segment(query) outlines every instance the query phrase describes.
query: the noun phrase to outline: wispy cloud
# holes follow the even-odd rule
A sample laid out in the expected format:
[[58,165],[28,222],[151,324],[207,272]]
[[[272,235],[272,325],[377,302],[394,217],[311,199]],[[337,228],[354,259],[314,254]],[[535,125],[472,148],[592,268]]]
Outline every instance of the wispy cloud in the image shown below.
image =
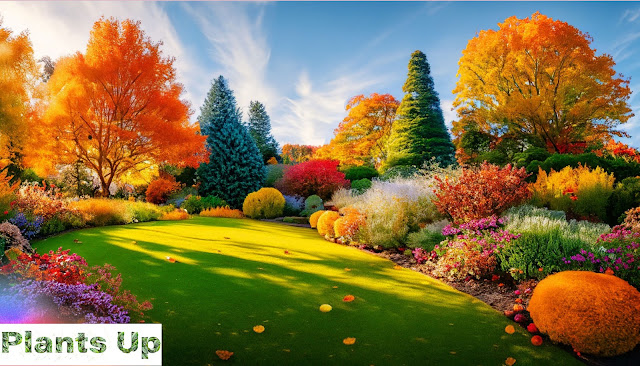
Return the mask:
[[165,54],[176,58],[175,64],[179,81],[185,85],[185,99],[190,100],[196,98],[194,91],[198,89],[200,68],[186,50],[161,3],[151,2],[75,2],[0,2],[0,14],[4,19],[4,25],[17,32],[28,29],[36,57],[49,56],[54,60],[62,56],[85,50],[93,24],[102,16],[126,19],[140,20],[143,28],[148,36],[155,42],[163,41],[162,49]]
[[634,22],[640,18],[640,9],[626,9],[620,19],[620,22]]
[[[183,5],[186,10],[196,21],[201,31],[207,38],[211,46],[210,57],[220,68],[211,75],[211,79],[221,74],[228,80],[231,87],[235,92],[236,98],[240,106],[246,108],[251,100],[258,100],[265,104],[269,112],[278,98],[275,90],[266,80],[271,51],[262,22],[267,4],[246,4],[212,3],[214,4]],[[254,16],[251,11],[257,12]]]

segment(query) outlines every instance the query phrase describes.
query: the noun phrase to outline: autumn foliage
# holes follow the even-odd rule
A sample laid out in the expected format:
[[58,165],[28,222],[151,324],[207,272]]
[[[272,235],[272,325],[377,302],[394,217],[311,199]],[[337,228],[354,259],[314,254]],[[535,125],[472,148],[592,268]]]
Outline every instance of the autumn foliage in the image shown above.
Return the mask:
[[281,155],[284,164],[295,164],[305,162],[310,160],[313,158],[314,154],[318,148],[317,146],[305,145],[290,144],[286,144],[282,146],[282,151]]
[[628,121],[632,114],[628,102],[631,92],[628,80],[616,74],[612,57],[606,54],[597,56],[591,45],[591,37],[565,22],[555,20],[536,12],[531,17],[522,19],[512,16],[499,25],[499,29],[482,31],[468,43],[459,62],[458,81],[454,91],[457,95],[454,103],[459,119],[453,123],[453,131],[459,145],[461,137],[469,131],[477,130],[497,137],[504,136],[546,147],[551,152],[574,153],[592,143],[605,142],[613,135],[619,136],[624,134],[616,129],[620,124]]
[[525,168],[518,169],[509,165],[501,167],[484,162],[480,167],[475,168],[463,167],[460,177],[456,179],[435,177],[437,182],[435,192],[436,197],[434,203],[439,211],[457,223],[462,223],[474,219],[478,219],[500,214],[505,210],[529,199],[531,193],[525,180],[528,175]]
[[167,177],[163,177],[155,180],[150,183],[147,189],[146,194],[146,201],[152,203],[158,204],[165,203],[168,198],[170,194],[180,189],[180,184],[173,179]]
[[342,165],[359,166],[364,164],[379,165],[386,159],[386,145],[399,103],[392,95],[374,93],[369,96],[359,95],[350,99],[346,105],[347,115],[334,132],[334,137],[329,144],[317,149],[315,157],[321,159],[334,159],[340,161]]
[[48,84],[49,105],[40,121],[33,126],[34,134],[33,150],[28,155],[36,167],[43,171],[58,163],[73,163],[79,160],[98,175],[104,195],[113,181],[127,172],[141,169],[152,163],[169,163],[179,166],[196,166],[207,158],[204,148],[205,137],[199,134],[199,127],[189,123],[190,108],[188,104],[180,99],[184,87],[176,81],[176,72],[173,66],[173,58],[163,56],[159,43],[152,42],[142,30],[139,22],[102,18],[94,24],[85,54],[79,53],[59,60]]
[[298,164],[290,168],[285,172],[283,178],[275,185],[283,192],[289,195],[296,195],[304,197],[308,197],[315,194],[326,200],[330,198],[333,192],[341,188],[349,186],[349,182],[345,179],[345,174],[337,170],[340,162],[331,160],[314,160]]

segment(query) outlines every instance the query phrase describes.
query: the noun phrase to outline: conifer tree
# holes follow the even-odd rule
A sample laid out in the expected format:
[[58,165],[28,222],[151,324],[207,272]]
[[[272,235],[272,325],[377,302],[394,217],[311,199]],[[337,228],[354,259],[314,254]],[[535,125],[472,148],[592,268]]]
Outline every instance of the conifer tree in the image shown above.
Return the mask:
[[240,208],[246,196],[250,193],[256,191],[262,186],[266,173],[260,152],[241,120],[241,113],[237,107],[235,98],[225,79],[221,75],[214,82],[201,109],[199,120],[202,134],[207,136],[207,147],[210,153],[209,163],[199,165],[198,174],[201,181],[199,193],[204,196],[212,195],[223,199],[234,208]]
[[410,166],[421,167],[426,162],[434,158],[441,164],[446,165],[455,163],[455,149],[445,125],[438,95],[434,88],[434,83],[430,73],[430,67],[424,53],[420,51],[414,51],[411,56],[408,67],[409,71],[407,79],[403,87],[404,96],[398,109],[387,147],[387,160],[384,165],[385,170],[395,166]]
[[251,101],[249,108],[249,119],[247,125],[250,134],[261,153],[264,162],[277,155],[278,145],[271,133],[271,127],[270,118],[267,113],[264,105],[258,101]]

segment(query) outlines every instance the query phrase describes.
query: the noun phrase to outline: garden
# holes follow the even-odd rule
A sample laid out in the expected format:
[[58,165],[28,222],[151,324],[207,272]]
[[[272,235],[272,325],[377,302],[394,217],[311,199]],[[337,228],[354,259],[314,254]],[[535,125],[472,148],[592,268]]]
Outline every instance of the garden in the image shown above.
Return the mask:
[[[0,81],[16,103],[0,102],[0,246],[0,323],[162,323],[164,340],[163,361],[166,365],[281,364],[460,365],[619,365],[640,363],[640,150],[620,141],[618,127],[631,118],[629,80],[615,74],[612,56],[595,54],[586,35],[570,24],[536,13],[525,19],[508,18],[495,30],[480,32],[463,51],[454,105],[459,118],[448,133],[426,55],[419,50],[411,54],[401,102],[389,94],[356,95],[346,103],[347,114],[326,146],[279,144],[273,136],[265,105],[251,101],[246,122],[226,78],[214,79],[195,123],[189,123],[190,107],[180,99],[183,87],[176,81],[173,61],[145,34],[139,22],[104,17],[95,23],[85,51],[49,64],[35,61],[28,36],[0,27],[4,76]],[[533,54],[546,71],[525,82],[531,64],[521,60]],[[517,76],[509,67],[526,69]],[[573,57],[571,67],[565,65],[565,57]]]

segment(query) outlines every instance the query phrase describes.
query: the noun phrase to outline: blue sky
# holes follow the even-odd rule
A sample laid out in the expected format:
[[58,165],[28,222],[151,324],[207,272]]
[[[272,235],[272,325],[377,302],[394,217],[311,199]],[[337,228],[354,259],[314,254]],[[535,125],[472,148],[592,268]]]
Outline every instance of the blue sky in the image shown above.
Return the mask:
[[450,110],[454,96],[451,92],[456,84],[457,62],[469,39],[483,29],[496,29],[498,23],[511,16],[526,17],[537,11],[553,18],[565,21],[592,36],[597,53],[608,53],[614,57],[617,71],[630,78],[633,95],[629,103],[637,116],[623,127],[633,137],[624,141],[640,148],[640,53],[640,3],[626,2],[262,2],[258,3],[214,2],[36,2],[0,2],[0,14],[4,19],[4,25],[16,31],[29,30],[37,56],[49,55],[54,58],[84,49],[93,23],[102,15],[140,20],[147,34],[155,41],[162,41],[165,53],[175,57],[179,79],[186,87],[184,98],[192,104],[195,119],[213,78],[221,74],[228,79],[240,106],[246,110],[250,100],[259,100],[265,104],[271,117],[274,135],[280,143],[322,144],[330,140],[334,129],[346,114],[344,107],[349,98],[358,94],[390,93],[400,100],[410,53],[419,48],[428,58],[447,123],[456,117]]

